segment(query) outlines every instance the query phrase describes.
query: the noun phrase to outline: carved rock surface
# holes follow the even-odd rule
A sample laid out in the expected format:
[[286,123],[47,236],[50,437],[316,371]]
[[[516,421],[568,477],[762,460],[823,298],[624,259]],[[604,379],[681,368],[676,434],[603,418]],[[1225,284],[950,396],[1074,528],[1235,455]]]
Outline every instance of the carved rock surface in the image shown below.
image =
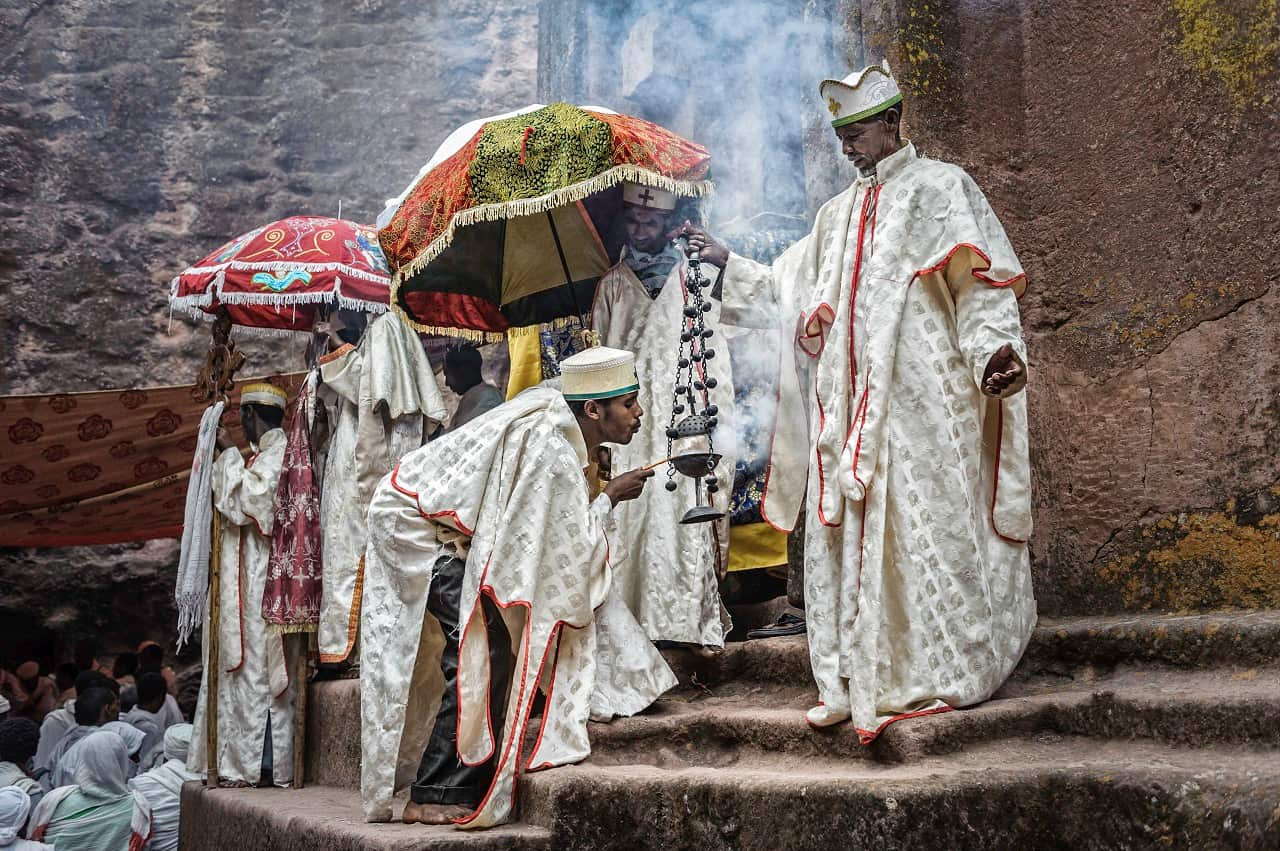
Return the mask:
[[[206,350],[207,328],[167,312],[168,279],[236,234],[290,213],[335,215],[371,223],[386,199],[400,192],[451,129],[472,118],[522,106],[535,100],[536,4],[453,0],[448,3],[310,0],[265,6],[230,3],[35,2],[0,1],[0,263],[0,393],[69,391],[193,381]],[[177,544],[156,541],[145,546],[0,552],[0,643],[14,656],[49,646],[28,640],[47,627],[64,643],[90,632],[121,646],[141,628],[164,640],[173,636],[172,588]],[[240,345],[251,356],[241,375],[297,368],[299,346],[269,338],[247,338]]]

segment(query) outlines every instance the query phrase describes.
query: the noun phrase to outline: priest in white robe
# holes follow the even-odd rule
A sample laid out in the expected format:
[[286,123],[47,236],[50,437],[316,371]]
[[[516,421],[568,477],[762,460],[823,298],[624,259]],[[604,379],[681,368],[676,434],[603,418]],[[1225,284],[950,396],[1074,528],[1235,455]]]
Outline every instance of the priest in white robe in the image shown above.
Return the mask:
[[[706,382],[720,423],[714,435],[716,451],[723,456],[716,467],[717,491],[710,497],[727,515],[715,522],[681,525],[680,520],[695,504],[703,480],[675,475],[676,492],[650,487],[639,499],[618,507],[614,516],[630,557],[615,566],[614,581],[619,593],[651,640],[677,642],[699,648],[722,648],[728,619],[721,604],[717,582],[727,568],[729,532],[727,506],[732,490],[736,457],[732,426],[734,395],[727,345],[719,330],[719,302],[711,298],[712,309],[705,318],[712,336],[703,342],[714,356],[693,366]],[[647,413],[639,431],[628,445],[610,447],[612,466],[625,470],[643,466],[667,457],[667,429],[671,424],[680,337],[691,321],[684,315],[688,263],[670,238],[676,195],[657,188],[627,182],[624,186],[624,220],[627,237],[620,262],[605,274],[598,285],[592,321],[603,345],[634,351],[640,383],[640,401]],[[715,275],[720,271],[707,265],[702,271]],[[697,412],[683,411],[675,419]]]
[[[288,396],[282,389],[267,383],[246,384],[241,391],[241,423],[251,450],[248,458],[219,438],[220,452],[212,472],[214,507],[222,514],[221,532],[219,661],[221,665],[217,697],[217,767],[221,779],[230,783],[256,785],[263,781],[264,760],[271,768],[273,782],[282,787],[292,782],[295,684],[291,681],[284,634],[268,625],[260,610],[266,583],[275,495],[283,463],[286,437],[281,425]],[[206,669],[199,693],[189,767],[194,772],[207,772],[208,618],[206,613],[204,644]]]
[[318,641],[321,663],[332,664],[347,661],[356,642],[363,585],[366,532],[365,518],[375,485],[404,454],[421,446],[427,434],[447,417],[445,402],[419,338],[398,314],[390,310],[372,321],[358,343],[346,341],[350,327],[340,328],[333,334],[339,347],[321,358],[322,397],[330,414],[330,438],[325,454],[321,499],[322,558],[322,597]]
[[[369,513],[368,578],[361,627],[362,799],[368,821],[391,819],[393,790],[411,786],[402,821],[484,828],[509,819],[520,773],[578,761],[588,756],[587,718],[638,712],[676,682],[673,674],[620,602],[608,603],[612,563],[619,546],[605,534],[615,505],[639,497],[653,471],[635,470],[616,477],[592,501],[585,473],[592,452],[604,441],[624,445],[640,428],[642,415],[632,354],[598,347],[563,361],[563,391],[549,382],[530,389],[478,419],[406,456],[376,489]],[[535,745],[526,747],[533,698],[540,688],[547,694]]]
[[873,66],[820,88],[845,154],[860,171],[852,185],[820,208],[811,233],[766,267],[727,253],[723,246],[694,226],[683,229],[707,261],[724,265],[724,315],[736,325],[782,329],[781,392],[763,508],[764,517],[784,530],[794,525],[802,499],[807,506],[804,566],[809,648],[820,703],[808,712],[811,725],[824,726],[852,719],[865,744],[898,718],[968,706],[988,699],[1019,662],[1036,620],[1026,541],[1032,528],[1025,393],[1026,359],[1017,301],[1026,278],[995,212],[969,176],[956,166],[923,157],[899,135],[903,99],[887,66]]

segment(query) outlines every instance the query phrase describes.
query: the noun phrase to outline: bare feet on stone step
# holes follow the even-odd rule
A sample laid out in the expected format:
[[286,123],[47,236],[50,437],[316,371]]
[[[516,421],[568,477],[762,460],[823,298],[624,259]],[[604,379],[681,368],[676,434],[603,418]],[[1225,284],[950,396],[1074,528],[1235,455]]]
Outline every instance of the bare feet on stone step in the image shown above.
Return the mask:
[[845,722],[851,718],[851,711],[847,708],[825,705],[827,704],[820,703],[806,712],[806,720],[810,726],[821,729]]
[[402,822],[408,824],[418,823],[430,825],[447,825],[470,814],[475,809],[467,806],[448,804],[420,804],[410,801],[406,805],[402,814]]
[[715,659],[723,654],[723,647],[708,646],[682,642],[659,640],[654,642],[656,647],[660,650],[684,650],[696,658],[704,660]]

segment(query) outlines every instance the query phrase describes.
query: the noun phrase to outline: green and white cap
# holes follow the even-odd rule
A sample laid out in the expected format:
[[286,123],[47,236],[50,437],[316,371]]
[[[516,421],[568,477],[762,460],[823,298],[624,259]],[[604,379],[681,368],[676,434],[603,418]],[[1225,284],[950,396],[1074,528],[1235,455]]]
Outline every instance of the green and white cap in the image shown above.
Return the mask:
[[836,128],[871,117],[901,102],[904,98],[885,60],[879,65],[869,66],[840,80],[827,79],[820,84],[819,92],[833,118],[832,127]]
[[639,387],[634,354],[624,350],[598,346],[570,356],[560,363],[562,393],[567,401],[578,401],[612,398],[637,391]]

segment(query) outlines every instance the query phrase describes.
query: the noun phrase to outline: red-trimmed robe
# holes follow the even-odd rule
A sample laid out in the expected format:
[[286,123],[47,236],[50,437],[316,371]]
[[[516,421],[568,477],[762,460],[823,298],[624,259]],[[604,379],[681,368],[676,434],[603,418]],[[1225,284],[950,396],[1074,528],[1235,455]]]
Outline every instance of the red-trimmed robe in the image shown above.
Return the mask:
[[1003,400],[986,397],[978,390],[989,357],[1008,342],[1025,365],[1017,298],[1026,278],[999,221],[973,179],[956,166],[920,157],[909,143],[822,207],[809,234],[768,267],[733,255],[726,267],[722,316],[729,324],[782,330],[795,344],[782,347],[780,401],[762,510],[766,519],[783,530],[793,528],[802,500],[807,507],[805,538],[805,597],[811,660],[821,702],[849,710],[866,743],[897,718],[970,705],[986,700],[1005,680],[1023,653],[1036,618],[1026,541],[1032,528],[1025,392],[1019,384]]

